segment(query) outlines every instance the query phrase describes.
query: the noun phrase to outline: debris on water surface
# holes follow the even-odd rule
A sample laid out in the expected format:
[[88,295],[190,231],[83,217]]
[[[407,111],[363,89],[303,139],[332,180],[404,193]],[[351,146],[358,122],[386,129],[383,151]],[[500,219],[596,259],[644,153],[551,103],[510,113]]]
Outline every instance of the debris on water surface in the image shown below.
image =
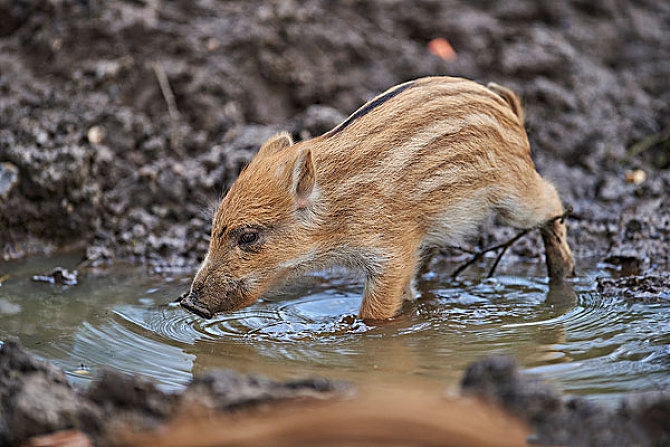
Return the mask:
[[32,280],[38,282],[46,282],[51,284],[62,285],[77,285],[78,283],[77,278],[78,274],[77,270],[70,271],[64,268],[60,267],[56,267],[50,272],[45,274],[39,275],[33,275]]
[[19,304],[13,303],[4,298],[0,298],[0,315],[13,315],[17,314],[21,312],[21,307]]
[[3,282],[4,282],[10,278],[10,275],[6,274],[0,274],[0,286],[1,286]]

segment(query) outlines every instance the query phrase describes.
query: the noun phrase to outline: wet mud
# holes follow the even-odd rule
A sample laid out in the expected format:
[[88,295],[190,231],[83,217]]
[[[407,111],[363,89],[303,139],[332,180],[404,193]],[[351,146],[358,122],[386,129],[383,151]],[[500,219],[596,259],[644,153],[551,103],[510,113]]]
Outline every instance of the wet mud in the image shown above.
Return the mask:
[[628,398],[613,409],[605,408],[581,398],[562,398],[551,386],[539,379],[520,374],[511,359],[504,357],[491,357],[468,366],[461,383],[462,391],[479,396],[496,403],[534,427],[534,432],[528,443],[542,445],[599,446],[626,445],[655,446],[670,445],[670,393],[656,393]]
[[[668,265],[670,233],[670,121],[670,7],[665,1],[617,2],[604,0],[565,3],[524,1],[514,3],[446,1],[338,2],[317,1],[229,2],[120,2],[28,0],[0,2],[0,244],[5,260],[75,246],[84,249],[89,263],[127,259],[161,268],[195,268],[207,250],[210,211],[265,138],[279,129],[288,129],[299,139],[326,132],[367,99],[390,86],[419,76],[445,74],[508,85],[522,95],[526,109],[527,126],[538,170],[557,185],[565,203],[573,207],[569,236],[576,256],[615,260],[633,260],[638,273]],[[514,245],[512,255],[534,259],[542,257],[539,235],[532,235]],[[490,228],[474,244],[484,248],[504,239],[514,230]],[[431,53],[434,38],[446,38],[456,53]]]
[[63,371],[44,361],[31,356],[16,341],[8,340],[0,348],[0,446],[18,446],[35,437],[63,430],[75,430],[82,433],[97,445],[114,445],[122,432],[155,429],[170,419],[189,410],[198,409],[195,413],[237,411],[283,401],[342,398],[351,394],[351,388],[347,383],[318,379],[306,379],[279,383],[261,377],[245,376],[227,370],[216,370],[197,377],[179,395],[162,391],[147,379],[110,370],[103,373],[99,380],[86,389],[77,389],[69,384]]

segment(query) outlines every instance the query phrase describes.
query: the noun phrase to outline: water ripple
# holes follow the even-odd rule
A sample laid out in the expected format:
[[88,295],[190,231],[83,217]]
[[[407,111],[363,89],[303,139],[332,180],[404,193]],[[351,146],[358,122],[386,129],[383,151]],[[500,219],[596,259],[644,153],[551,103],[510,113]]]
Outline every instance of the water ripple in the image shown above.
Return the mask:
[[140,306],[127,305],[115,307],[115,314],[127,323],[130,329],[135,326],[154,333],[168,340],[189,344],[193,344],[199,341],[235,340],[242,341],[294,341],[319,340],[324,341],[330,337],[338,337],[345,334],[364,333],[373,329],[354,316],[361,298],[355,294],[329,293],[318,293],[285,302],[263,302],[231,314],[218,315],[208,320],[192,315],[177,305],[171,304],[159,310]]
[[75,337],[73,345],[67,352],[68,359],[61,365],[70,376],[82,380],[92,379],[99,368],[110,367],[132,374],[139,373],[154,380],[166,390],[178,389],[190,380],[193,357],[172,344],[168,344],[148,332],[141,334],[128,330],[126,326],[116,320],[99,326],[84,322]]
[[119,369],[149,375],[167,388],[178,387],[199,370],[220,366],[256,372],[263,366],[272,374],[278,371],[293,373],[309,369],[319,375],[347,372],[360,374],[445,377],[460,370],[470,361],[491,354],[512,354],[531,371],[539,372],[559,383],[565,391],[581,394],[605,394],[670,385],[670,307],[656,304],[632,303],[621,297],[607,298],[593,292],[593,282],[587,279],[561,286],[549,285],[545,279],[502,275],[490,280],[440,278],[437,274],[421,284],[422,299],[407,305],[400,317],[382,324],[367,324],[356,317],[360,305],[362,288],[358,280],[338,275],[322,275],[279,297],[270,298],[242,310],[206,320],[189,313],[176,304],[155,305],[155,299],[144,297],[112,306],[113,318],[106,317],[95,323],[84,322],[77,332],[74,347],[67,352],[73,366],[81,358],[93,365],[110,364]]

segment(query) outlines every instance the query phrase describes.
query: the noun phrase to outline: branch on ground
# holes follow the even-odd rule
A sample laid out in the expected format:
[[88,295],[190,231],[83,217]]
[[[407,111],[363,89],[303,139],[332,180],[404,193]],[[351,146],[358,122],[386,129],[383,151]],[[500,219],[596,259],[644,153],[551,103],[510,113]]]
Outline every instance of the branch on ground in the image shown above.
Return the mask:
[[503,243],[475,252],[468,251],[461,249],[461,250],[473,254],[472,258],[456,269],[451,275],[452,279],[456,277],[463,271],[481,259],[487,253],[494,251],[500,250],[487,276],[488,279],[493,276],[500,261],[508,249],[517,241],[529,233],[547,225],[559,219],[563,224],[567,217],[573,212],[573,208],[569,205],[562,214],[551,218],[544,222],[536,226],[522,230],[513,237]]

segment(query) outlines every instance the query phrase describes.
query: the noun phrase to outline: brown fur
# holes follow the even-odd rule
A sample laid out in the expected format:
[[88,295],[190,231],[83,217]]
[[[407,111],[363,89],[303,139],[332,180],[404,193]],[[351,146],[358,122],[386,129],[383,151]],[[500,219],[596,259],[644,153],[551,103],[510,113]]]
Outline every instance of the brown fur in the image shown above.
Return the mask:
[[[208,318],[220,311],[233,310],[253,303],[268,290],[305,271],[339,265],[364,271],[367,279],[359,316],[366,319],[387,319],[397,314],[403,301],[415,297],[412,282],[424,251],[442,244],[458,245],[494,213],[505,223],[520,228],[538,227],[564,211],[555,188],[536,173],[522,121],[523,113],[519,99],[509,89],[491,84],[490,89],[462,78],[431,77],[396,86],[363,106],[342,124],[322,136],[295,145],[284,132],[266,142],[223,199],[215,215],[209,252],[194,280],[191,292],[181,303],[187,308]],[[575,266],[566,240],[565,222],[554,220],[542,229],[550,275],[556,279],[572,274]]]
[[354,399],[332,402],[306,402],[275,404],[269,408],[216,416],[189,411],[154,433],[135,435],[119,430],[118,445],[133,446],[180,447],[222,447],[226,446],[245,447],[353,446],[368,447],[378,446],[501,447],[525,446],[530,430],[520,421],[485,403],[473,399],[459,398],[447,399],[437,393],[403,389],[369,392]]

